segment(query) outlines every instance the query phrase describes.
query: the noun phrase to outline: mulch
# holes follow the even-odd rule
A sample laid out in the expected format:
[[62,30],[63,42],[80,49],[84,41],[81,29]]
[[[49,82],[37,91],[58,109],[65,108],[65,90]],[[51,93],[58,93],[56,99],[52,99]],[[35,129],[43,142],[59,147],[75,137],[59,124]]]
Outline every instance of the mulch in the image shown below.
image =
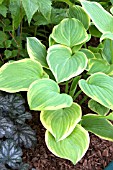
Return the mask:
[[113,142],[108,141],[101,139],[94,135],[90,133],[90,145],[88,150],[84,157],[75,165],[73,165],[70,161],[63,159],[57,157],[50,152],[47,147],[45,143],[45,129],[41,123],[40,120],[40,114],[41,113],[32,111],[33,119],[27,123],[36,131],[37,135],[37,144],[35,148],[29,149],[23,149],[23,161],[30,164],[30,170],[32,170],[32,168],[35,168],[37,170],[104,170],[104,169],[108,164],[110,162],[113,160]]

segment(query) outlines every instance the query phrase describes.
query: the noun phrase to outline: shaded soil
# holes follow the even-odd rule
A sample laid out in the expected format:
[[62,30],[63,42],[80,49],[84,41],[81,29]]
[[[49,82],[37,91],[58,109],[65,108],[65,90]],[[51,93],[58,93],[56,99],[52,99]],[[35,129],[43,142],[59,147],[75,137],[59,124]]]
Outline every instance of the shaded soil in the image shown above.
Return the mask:
[[40,113],[36,112],[32,112],[33,118],[30,122],[29,120],[29,125],[36,131],[37,135],[37,144],[35,148],[31,149],[24,149],[23,160],[25,162],[29,163],[30,165],[30,170],[33,168],[34,168],[37,170],[104,170],[104,169],[108,164],[109,162],[113,160],[113,142],[111,142],[104,140],[101,139],[92,134],[90,134],[90,144],[89,148],[87,152],[80,162],[78,163],[74,166],[70,161],[59,158],[55,156],[50,152],[46,146],[44,138],[45,134],[45,130],[40,121]]

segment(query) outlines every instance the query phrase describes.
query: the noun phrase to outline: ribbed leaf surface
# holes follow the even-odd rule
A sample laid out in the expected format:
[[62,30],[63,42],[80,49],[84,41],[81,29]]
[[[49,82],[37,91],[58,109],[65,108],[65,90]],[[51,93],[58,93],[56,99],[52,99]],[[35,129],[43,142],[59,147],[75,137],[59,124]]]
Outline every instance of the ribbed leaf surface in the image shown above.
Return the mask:
[[83,80],[83,79],[79,81],[79,85],[83,92],[88,96],[99,103],[108,108],[113,110],[113,78],[112,78],[108,76],[103,73],[96,73],[94,74],[87,79],[87,81]]
[[27,50],[30,57],[30,58],[35,60],[39,62],[40,62],[41,65],[45,67],[48,67],[46,59],[47,51],[46,53],[46,48],[37,38],[33,37],[28,37],[27,40]]
[[32,83],[28,91],[28,103],[31,109],[34,110],[55,110],[71,106],[73,101],[72,102],[72,98],[69,95],[65,94],[60,94],[60,89],[58,85],[55,81],[48,79],[44,78],[46,79],[41,79]]
[[82,0],[84,1],[81,1],[81,3],[84,9],[90,17],[92,20],[94,24],[99,30],[99,31],[103,33],[108,32],[113,32],[113,25],[112,27],[113,20],[113,16],[103,8],[100,4],[96,2],[92,2],[86,1]]
[[108,140],[113,141],[113,126],[110,121],[109,121],[104,118],[102,118],[96,115],[90,114],[87,115],[82,117],[82,120],[81,125],[87,130],[104,139]]
[[68,19],[70,18],[65,18],[67,19],[63,19],[58,25],[54,27],[51,35],[54,40],[58,43],[71,47],[75,46],[76,45],[81,44],[87,40],[88,39],[88,35],[82,23],[76,19],[74,18]]
[[0,90],[1,90],[5,91],[10,92],[27,91],[31,83],[38,79],[39,79],[43,77],[43,71],[41,65],[37,62],[30,59],[22,59],[22,60],[4,64],[0,69]]
[[53,111],[42,111],[40,117],[41,115],[41,121],[45,128],[55,137],[56,141],[62,140],[66,138],[66,137],[70,135],[70,134],[73,130],[77,124],[81,119],[81,115],[82,115],[80,106],[78,104],[74,103],[73,103],[71,107],[66,108]]
[[47,131],[45,137],[46,142],[47,146],[52,153],[61,158],[64,158],[72,161],[73,164],[76,164],[85,154],[89,146],[89,137],[88,133],[84,128],[79,125],[77,125],[72,133],[65,139],[61,141],[57,142],[56,142],[54,137]]
[[85,54],[83,52],[77,51],[73,54],[70,48],[62,45],[52,45],[48,50],[47,61],[50,68],[50,69],[55,77],[56,80],[59,84],[59,82],[63,82],[68,80],[82,73],[85,69],[87,65],[87,58]]

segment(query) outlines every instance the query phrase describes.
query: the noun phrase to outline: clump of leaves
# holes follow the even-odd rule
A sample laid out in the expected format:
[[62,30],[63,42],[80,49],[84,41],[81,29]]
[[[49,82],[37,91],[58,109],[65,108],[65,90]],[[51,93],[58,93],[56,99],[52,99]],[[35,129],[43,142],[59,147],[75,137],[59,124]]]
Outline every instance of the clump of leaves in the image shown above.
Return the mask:
[[36,137],[35,133],[25,122],[26,119],[30,119],[32,118],[31,113],[25,111],[25,109],[24,105],[25,101],[20,94],[9,94],[0,92],[0,137],[1,141],[0,146],[0,163],[1,169],[7,169],[7,165],[10,168],[14,169],[18,169],[18,170],[24,167],[23,169],[27,170],[29,166],[26,163],[25,166],[22,162],[22,157],[21,159],[22,153],[21,145],[27,148],[33,147],[36,143]]
[[[75,165],[84,155],[88,149],[90,140],[88,132],[91,132],[100,137],[107,140],[113,141],[113,126],[109,120],[113,120],[113,112],[109,113],[113,108],[113,104],[112,100],[113,96],[113,74],[112,69],[113,55],[113,51],[109,50],[106,53],[106,48],[111,44],[110,50],[112,48],[112,41],[107,41],[93,53],[88,49],[84,48],[91,37],[91,35],[87,33],[90,23],[90,16],[94,24],[103,35],[98,34],[98,37],[101,36],[101,40],[111,37],[111,40],[113,40],[112,34],[113,30],[111,22],[113,21],[113,17],[98,4],[92,2],[82,1],[83,7],[72,5],[73,1],[69,1],[63,0],[64,3],[68,2],[69,9],[66,8],[66,17],[54,27],[49,37],[49,47],[47,50],[40,40],[34,37],[29,37],[27,40],[27,50],[30,58],[25,59],[8,63],[2,66],[0,70],[0,90],[8,92],[12,92],[27,91],[27,99],[31,110],[36,110],[41,111],[40,118],[43,125],[47,130],[45,134],[45,141],[49,150],[57,156],[70,160]],[[13,117],[9,114],[9,118],[15,122],[16,128],[14,128],[14,138],[17,144],[21,145],[23,144],[29,147],[34,139],[34,133],[23,123],[26,118],[19,112],[17,111],[13,113]],[[86,97],[93,99],[89,101],[89,108],[96,114],[88,113],[82,117],[82,112],[81,105],[84,100],[84,98],[78,105],[75,100],[82,91],[86,94]],[[51,23],[51,13],[50,13],[39,8],[39,13],[48,20],[48,23]],[[31,18],[37,9],[37,3],[31,12],[27,14],[28,21],[30,24]],[[101,62],[99,61],[104,59],[108,63],[106,67],[109,70],[104,69],[103,65],[105,61]],[[65,89],[61,94],[61,88],[62,84],[65,85]],[[16,103],[15,108],[21,107],[17,101]],[[88,9],[92,6],[93,3],[93,9],[96,8],[96,11]],[[4,112],[2,111],[3,105],[1,108],[2,113],[1,116],[3,117]],[[23,1],[23,6],[26,7],[26,2]],[[101,16],[105,16],[105,21],[103,21]],[[98,54],[101,47],[102,54]],[[41,3],[46,1],[42,0],[38,5]],[[26,114],[28,119],[30,114],[28,114]],[[49,0],[46,4],[50,5]],[[71,87],[67,86],[70,82]],[[5,129],[1,135],[4,135]],[[101,15],[97,16],[100,11]],[[13,127],[10,125],[9,130]],[[105,25],[108,21],[109,25]],[[89,33],[92,33],[91,28]],[[8,121],[3,119],[4,122]],[[24,12],[27,12],[26,8]],[[98,67],[99,69],[94,69]]]

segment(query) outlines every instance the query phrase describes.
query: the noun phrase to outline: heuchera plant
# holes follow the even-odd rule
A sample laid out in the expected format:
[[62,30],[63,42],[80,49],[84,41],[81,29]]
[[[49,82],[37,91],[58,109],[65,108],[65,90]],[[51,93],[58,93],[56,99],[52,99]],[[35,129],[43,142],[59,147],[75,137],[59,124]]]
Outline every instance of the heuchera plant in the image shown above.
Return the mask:
[[[87,30],[89,27],[89,16],[84,12],[80,12],[87,17],[87,24],[81,23],[80,19],[75,19],[74,14],[74,10],[75,6],[73,5],[72,12],[70,8],[69,14],[69,18],[63,19],[59,24],[54,27],[52,32],[49,38],[49,47],[46,52],[46,47],[37,39],[35,37],[31,37],[27,38],[27,50],[30,58],[5,64],[1,67],[0,72],[0,90],[12,93],[15,93],[21,91],[27,91],[27,97],[29,106],[31,110],[41,111],[40,115],[40,119],[43,125],[47,130],[45,134],[45,141],[47,146],[52,153],[59,157],[71,160],[74,165],[83,157],[87,150],[89,146],[89,136],[88,131],[93,133],[102,138],[108,140],[113,141],[113,126],[109,120],[113,120],[113,115],[112,111],[109,115],[107,115],[110,109],[113,110],[113,104],[112,100],[113,96],[113,82],[112,73],[106,73],[98,71],[91,72],[91,67],[90,60],[96,59],[96,55],[89,50],[82,48],[85,43],[90,39],[90,35],[88,35]],[[92,113],[82,116],[81,106],[74,102],[76,98],[80,93],[82,90],[87,96],[91,98],[89,102],[89,107],[96,113],[92,115]],[[88,71],[89,77],[86,79],[84,78],[88,76],[83,76],[83,79],[80,79],[82,74],[84,71]],[[65,93],[61,93],[60,88],[65,84]],[[77,87],[78,83],[81,90],[77,92]],[[71,83],[70,91],[68,89],[68,84]],[[84,4],[88,2],[83,2]],[[83,9],[80,7],[81,11]]]
[[22,162],[22,158],[21,157],[23,153],[22,152],[21,146],[24,145],[24,147],[29,148],[35,145],[36,143],[37,142],[35,133],[25,122],[26,119],[31,119],[32,117],[30,113],[29,112],[25,112],[24,102],[25,104],[25,102],[21,95],[17,94],[9,94],[0,92],[0,169],[3,170],[1,169],[7,170],[11,168],[12,169],[16,169],[27,170],[29,169],[29,165]]

